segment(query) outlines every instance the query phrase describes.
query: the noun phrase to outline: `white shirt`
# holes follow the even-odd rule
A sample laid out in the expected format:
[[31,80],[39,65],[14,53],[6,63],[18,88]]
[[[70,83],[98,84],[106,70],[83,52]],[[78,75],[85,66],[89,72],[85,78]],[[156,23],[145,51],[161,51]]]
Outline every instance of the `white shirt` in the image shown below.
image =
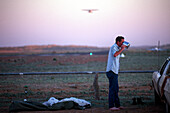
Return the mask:
[[120,53],[118,56],[114,57],[114,54],[121,49],[120,48],[116,43],[110,48],[110,50],[109,51],[107,65],[106,72],[112,71],[116,74],[118,74],[119,68],[119,63]]

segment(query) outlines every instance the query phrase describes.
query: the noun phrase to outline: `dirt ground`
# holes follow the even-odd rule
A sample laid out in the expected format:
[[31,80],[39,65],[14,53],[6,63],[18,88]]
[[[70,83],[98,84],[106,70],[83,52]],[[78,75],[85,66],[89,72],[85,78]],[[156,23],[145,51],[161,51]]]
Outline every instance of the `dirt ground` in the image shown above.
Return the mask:
[[[100,65],[102,64],[100,63],[106,63],[107,57],[106,55],[94,56],[90,56],[90,59],[87,55],[83,55],[81,56],[70,56],[72,57],[64,56],[43,56],[45,57],[39,56],[26,56],[20,57],[22,56],[15,57],[17,56],[11,57],[4,57],[0,58],[1,64],[1,71],[4,72],[8,72],[8,70],[13,70],[10,72],[17,72],[38,71],[40,70],[53,72],[54,71],[66,71],[64,70],[66,66],[70,64],[71,67],[67,69],[71,69],[68,71],[77,71],[77,68],[86,66],[85,64],[87,64],[92,67],[86,69],[96,70],[101,69]],[[80,83],[77,81],[72,83],[70,82],[63,84],[59,84],[56,86],[52,84],[55,79],[59,79],[57,77],[55,78],[50,76],[49,78],[50,84],[49,83],[43,84],[43,82],[38,84],[36,83],[38,82],[26,83],[21,83],[17,82],[21,76],[2,76],[4,77],[0,77],[0,95],[1,93],[0,99],[1,108],[4,108],[5,110],[0,109],[0,112],[9,112],[7,111],[8,107],[3,105],[2,101],[7,103],[6,106],[13,98],[17,98],[14,96],[22,92],[23,92],[23,88],[25,85],[29,86],[29,87],[32,92],[59,92],[64,91],[67,93],[66,91],[70,91],[74,92],[83,90],[84,89],[90,89],[92,82],[89,84]],[[135,105],[130,105],[126,108],[122,110],[118,111],[111,111],[107,108],[103,107],[93,107],[89,109],[83,110],[75,110],[73,109],[69,110],[47,111],[24,111],[19,113],[55,113],[53,112],[62,113],[113,113],[111,112],[120,113],[165,113],[165,110],[163,105],[156,106],[153,102],[153,104],[145,106],[140,107]],[[144,84],[144,82],[141,86],[131,85],[133,84],[128,85],[128,80],[123,81],[123,78],[119,85],[120,91],[120,96],[134,95],[143,96],[145,100],[149,100],[151,98],[145,98],[148,96],[152,96],[152,89],[149,84]],[[101,91],[105,91],[106,92],[101,92],[101,95],[106,97],[108,94],[108,89],[107,84],[103,83],[105,82],[100,82],[100,86],[102,86]],[[39,81],[44,77],[39,75],[39,76],[34,79]],[[93,62],[97,63],[98,68],[93,68]],[[130,62],[128,58],[123,60],[123,64],[126,64],[126,61]],[[41,98],[45,98],[48,96],[46,95],[41,95]],[[33,94],[28,98],[35,98]],[[121,78],[126,77],[124,74]],[[28,79],[32,79],[34,77],[30,78],[28,76]],[[24,76],[23,78],[21,79],[26,80]],[[52,67],[56,67],[56,68],[53,69]],[[132,62],[131,64],[136,64]],[[143,66],[141,67],[146,67],[147,66]],[[75,68],[74,70],[74,66],[76,66]],[[60,78],[63,76],[59,76]],[[91,61],[91,65],[89,63],[90,63]],[[101,68],[104,69],[104,67]],[[70,96],[72,96],[71,93]],[[148,66],[151,67],[153,66]],[[17,81],[15,82],[12,81]],[[11,94],[16,94],[14,95]]]
[[157,105],[153,105],[151,106],[142,108],[134,107],[135,106],[125,108],[125,109],[118,111],[110,111],[109,109],[105,108],[93,108],[82,110],[73,110],[75,109],[70,110],[66,110],[50,111],[28,111],[18,112],[21,113],[55,113],[53,112],[62,113],[165,113],[165,110],[163,105],[155,106]]

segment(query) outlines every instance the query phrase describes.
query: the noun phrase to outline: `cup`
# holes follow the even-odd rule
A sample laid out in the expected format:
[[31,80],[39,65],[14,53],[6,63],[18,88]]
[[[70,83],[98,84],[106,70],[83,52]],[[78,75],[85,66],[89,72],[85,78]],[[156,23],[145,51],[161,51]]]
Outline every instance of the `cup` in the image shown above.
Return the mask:
[[130,44],[129,42],[125,41],[124,40],[123,45],[125,45],[127,49],[129,48]]

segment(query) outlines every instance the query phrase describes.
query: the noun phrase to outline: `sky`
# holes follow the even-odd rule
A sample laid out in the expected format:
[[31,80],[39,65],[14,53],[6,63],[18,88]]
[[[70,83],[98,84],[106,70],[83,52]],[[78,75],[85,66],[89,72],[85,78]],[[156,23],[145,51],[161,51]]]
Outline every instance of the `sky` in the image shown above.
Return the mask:
[[[31,45],[49,45],[53,44],[58,45],[77,45],[90,46],[105,47],[109,47],[115,43],[115,38],[120,35],[125,37],[126,41],[130,42],[131,46],[153,45],[157,45],[160,40],[161,45],[170,44],[170,0],[0,0],[0,47],[9,47]],[[99,9],[90,13],[83,9]]]

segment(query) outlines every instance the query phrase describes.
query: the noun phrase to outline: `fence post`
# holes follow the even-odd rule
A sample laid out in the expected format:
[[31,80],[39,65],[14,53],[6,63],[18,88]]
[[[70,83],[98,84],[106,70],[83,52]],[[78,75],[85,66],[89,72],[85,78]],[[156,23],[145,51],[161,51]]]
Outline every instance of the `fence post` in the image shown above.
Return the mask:
[[96,100],[100,100],[99,91],[98,78],[98,72],[95,76],[93,84],[95,94],[95,98]]

